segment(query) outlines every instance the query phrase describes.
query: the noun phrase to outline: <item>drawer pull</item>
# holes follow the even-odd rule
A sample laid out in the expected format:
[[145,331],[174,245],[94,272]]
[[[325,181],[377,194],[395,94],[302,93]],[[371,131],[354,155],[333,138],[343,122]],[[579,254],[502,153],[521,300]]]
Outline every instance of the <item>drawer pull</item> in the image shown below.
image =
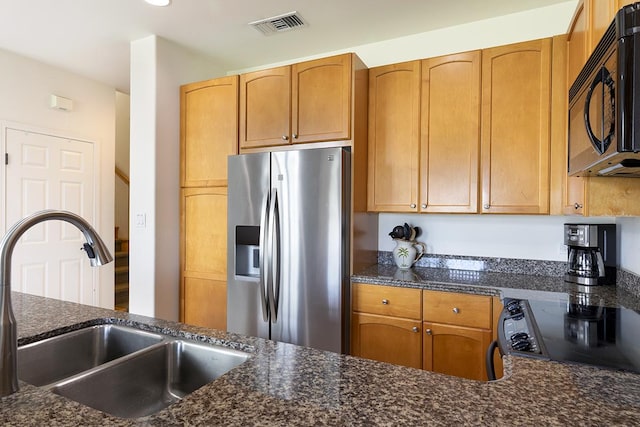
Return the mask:
[[452,309],[453,313],[458,314],[460,313],[460,309],[456,307],[455,307]]
[[430,329],[426,329],[426,334],[431,335],[432,335],[432,330]]
[[383,299],[382,302],[383,305],[388,305],[389,303],[390,302],[386,299]]
[[418,331],[419,333],[419,328],[414,326],[412,329],[412,331],[417,333]]

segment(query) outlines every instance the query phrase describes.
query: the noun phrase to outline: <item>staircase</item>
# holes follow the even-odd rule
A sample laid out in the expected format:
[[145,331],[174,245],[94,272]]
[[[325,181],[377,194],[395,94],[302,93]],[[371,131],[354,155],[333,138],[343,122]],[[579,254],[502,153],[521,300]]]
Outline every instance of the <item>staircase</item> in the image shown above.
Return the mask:
[[115,238],[115,310],[122,311],[128,312],[129,308],[129,240]]

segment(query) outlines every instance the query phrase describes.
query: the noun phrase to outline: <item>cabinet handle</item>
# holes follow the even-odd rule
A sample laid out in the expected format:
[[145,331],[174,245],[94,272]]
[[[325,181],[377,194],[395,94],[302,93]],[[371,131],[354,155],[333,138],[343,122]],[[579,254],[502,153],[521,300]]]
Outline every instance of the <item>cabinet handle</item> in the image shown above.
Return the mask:
[[286,135],[282,135],[282,140],[286,140],[285,141],[289,139],[290,138]]
[[411,204],[410,207],[411,208],[413,209],[416,208],[417,205],[415,204]]
[[388,305],[389,303],[390,302],[386,299],[383,299],[382,302],[383,305]]
[[293,136],[294,139],[297,139],[298,138],[298,134],[296,133],[294,133]]
[[412,329],[412,331],[416,333],[419,332],[419,328],[414,326]]
[[430,329],[426,329],[426,334],[431,335],[432,335],[432,330]]
[[452,309],[453,313],[458,314],[460,313],[460,309],[456,307],[455,307]]
[[422,204],[421,207],[422,209],[426,209],[427,208],[427,204]]
[[576,209],[580,209],[584,206],[582,204],[576,203],[575,202],[574,206],[575,209],[578,210]]
[[485,209],[490,209],[490,205],[488,204],[484,204],[483,207]]

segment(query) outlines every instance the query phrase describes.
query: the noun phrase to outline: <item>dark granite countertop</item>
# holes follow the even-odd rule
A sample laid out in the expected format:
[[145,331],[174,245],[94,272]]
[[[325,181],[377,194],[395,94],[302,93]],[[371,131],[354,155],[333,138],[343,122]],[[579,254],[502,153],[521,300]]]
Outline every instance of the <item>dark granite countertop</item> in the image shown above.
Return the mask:
[[352,282],[375,284],[383,285],[479,294],[528,299],[535,299],[548,293],[557,293],[569,295],[587,294],[592,298],[597,298],[602,305],[612,307],[622,306],[633,310],[640,311],[640,297],[620,286],[600,286],[587,288],[565,282],[562,277],[485,271],[462,270],[443,268],[415,267],[410,269],[399,269],[395,265],[379,264],[370,267],[350,277]]
[[122,323],[179,336],[231,346],[249,351],[253,354],[247,362],[153,416],[135,420],[115,418],[39,388],[22,383],[20,392],[0,399],[0,424],[5,425],[84,425],[143,425],[156,426],[179,425],[269,426],[318,425],[344,426],[399,425],[406,426],[439,425],[637,425],[640,418],[640,375],[567,364],[514,357],[505,357],[505,377],[497,382],[484,383],[280,343],[133,315],[13,292],[13,300],[21,343],[86,324],[105,322]]

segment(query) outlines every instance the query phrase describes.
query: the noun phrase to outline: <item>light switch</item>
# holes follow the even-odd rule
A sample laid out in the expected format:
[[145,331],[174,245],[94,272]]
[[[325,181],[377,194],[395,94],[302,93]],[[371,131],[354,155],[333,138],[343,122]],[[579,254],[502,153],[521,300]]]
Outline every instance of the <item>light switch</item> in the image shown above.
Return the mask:
[[135,224],[136,228],[145,228],[146,226],[146,214],[142,213],[138,213],[135,217]]

